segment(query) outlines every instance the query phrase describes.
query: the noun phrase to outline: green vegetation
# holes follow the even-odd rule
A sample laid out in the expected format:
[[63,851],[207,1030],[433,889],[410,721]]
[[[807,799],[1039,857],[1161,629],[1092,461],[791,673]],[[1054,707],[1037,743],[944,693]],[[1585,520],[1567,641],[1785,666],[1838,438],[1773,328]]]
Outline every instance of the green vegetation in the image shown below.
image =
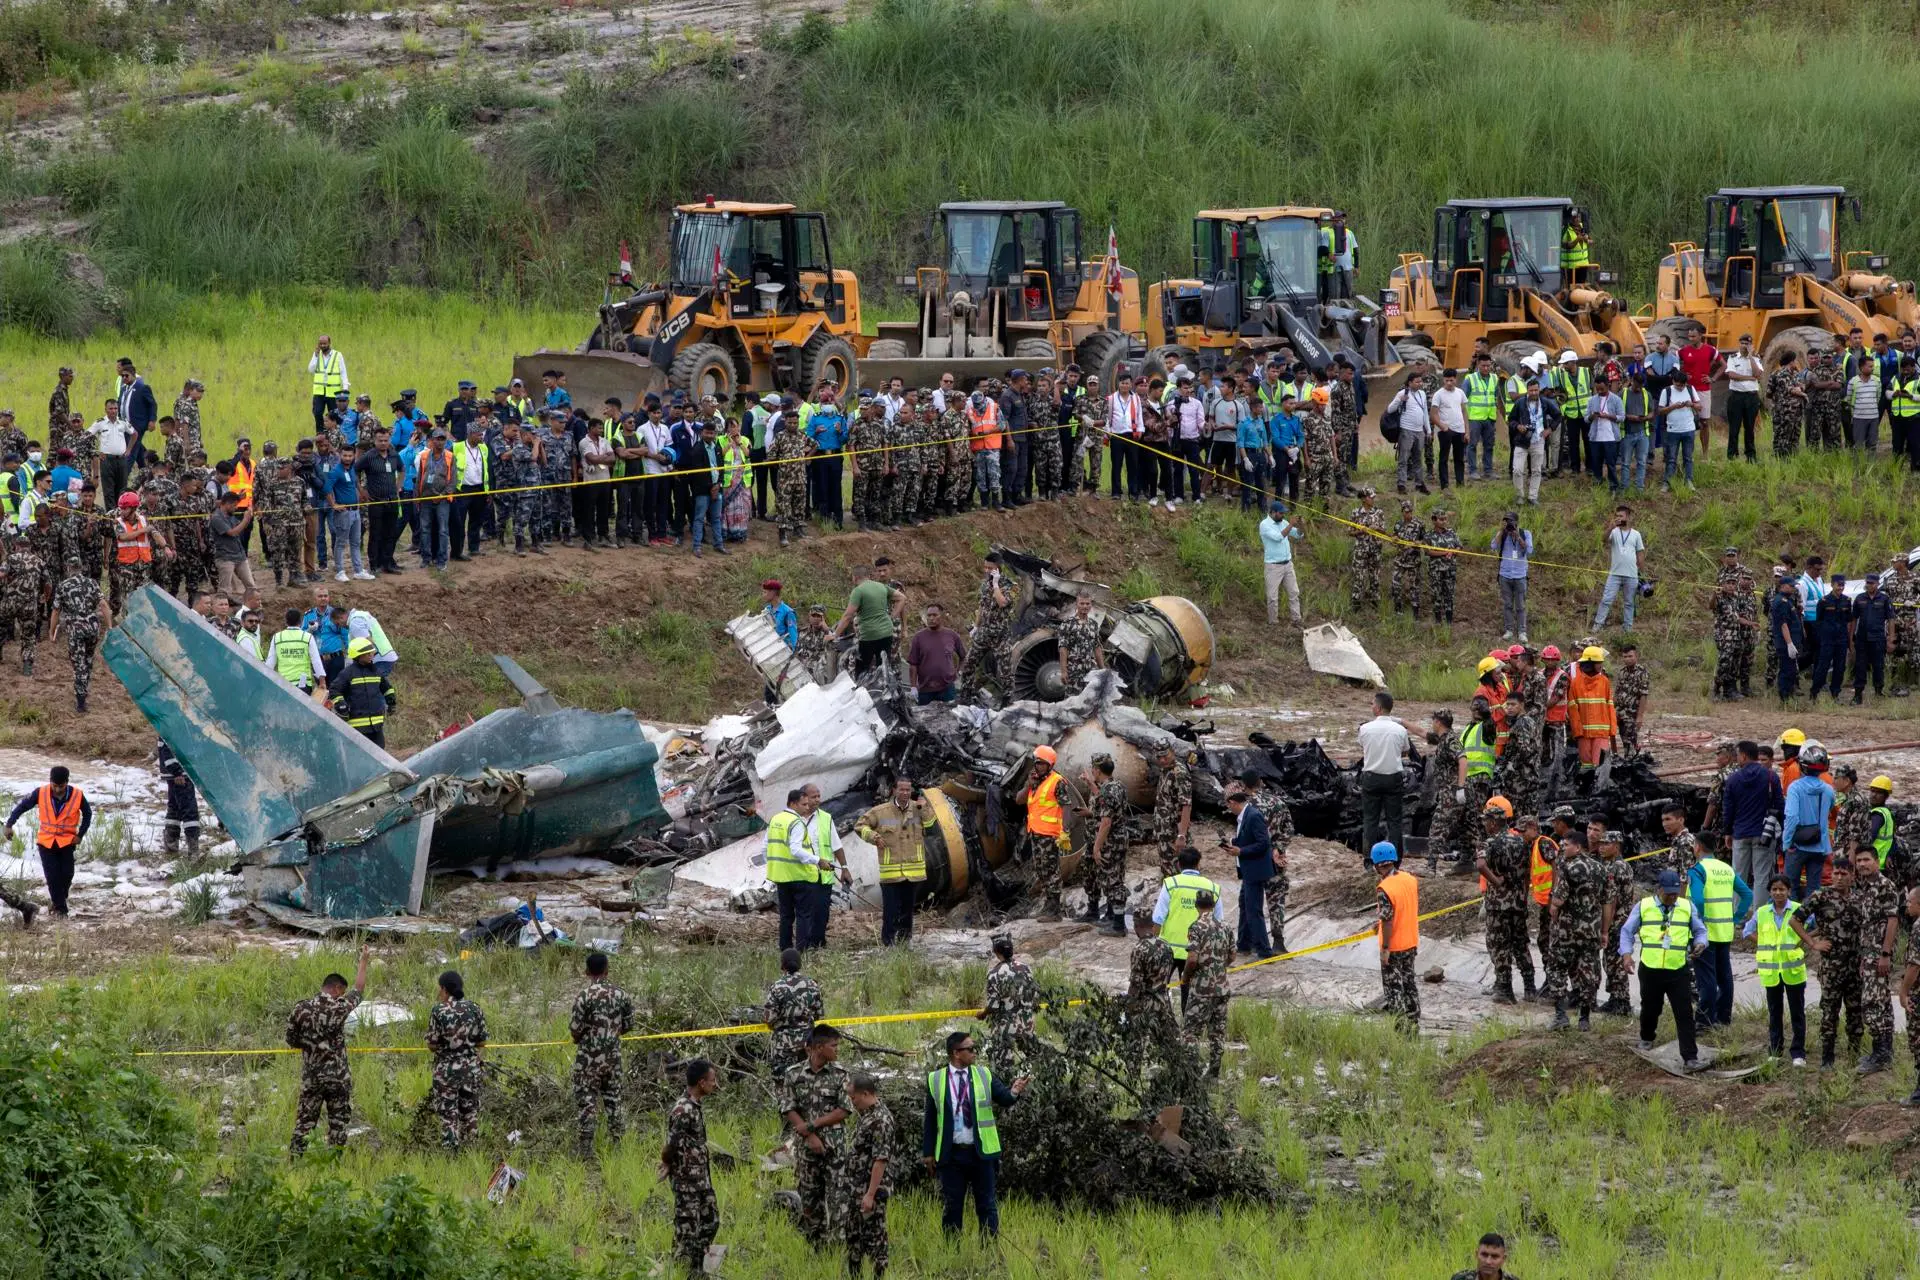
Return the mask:
[[[1595,208],[1600,256],[1643,297],[1667,242],[1700,235],[1698,198],[1716,181],[1845,183],[1865,198],[1867,225],[1847,235],[1910,263],[1920,256],[1920,214],[1906,198],[1899,136],[1883,126],[1920,108],[1911,44],[1888,33],[1912,15],[1895,4],[1648,13],[1643,6],[1578,2],[1551,11],[1493,0],[1366,0],[1358,5],[1312,0],[1280,8],[1243,0],[1164,6],[1128,0],[1058,0],[1045,6],[965,0],[885,0],[838,29],[817,17],[766,35],[745,82],[735,81],[726,41],[643,42],[624,69],[573,78],[555,100],[475,70],[436,76],[359,71],[327,80],[298,65],[263,57],[242,79],[244,97],[277,111],[135,104],[120,115],[106,151],[9,172],[6,187],[59,194],[93,220],[93,243],[117,289],[138,300],[139,290],[406,282],[579,305],[591,296],[621,236],[656,251],[665,205],[710,191],[791,199],[832,212],[839,260],[864,272],[870,299],[919,258],[923,211],[945,199],[1021,195],[1066,198],[1086,212],[1089,251],[1111,219],[1126,260],[1148,276],[1188,269],[1186,224],[1197,204],[1334,203],[1353,209],[1367,282],[1378,282],[1398,251],[1426,247],[1432,205],[1452,195],[1564,192]],[[72,33],[123,32],[128,24],[88,18],[101,5],[40,2],[8,9],[8,21],[70,32],[22,40],[19,55],[48,75],[148,55],[112,45],[61,53]],[[158,59],[173,57],[179,10],[207,10],[216,28],[226,8],[133,4]],[[474,122],[503,108],[545,103],[534,120],[499,127],[479,150],[466,137]],[[1552,75],[1514,77],[1545,48],[1556,50]],[[31,308],[16,321],[58,333],[62,318]],[[267,30],[282,16],[268,5],[248,20]]]
[[[690,1051],[715,1052],[728,1065],[724,1090],[709,1106],[710,1139],[739,1162],[715,1167],[730,1276],[785,1278],[838,1275],[839,1259],[812,1256],[767,1195],[792,1176],[757,1169],[778,1138],[753,1040],[636,1047],[631,1056],[646,1103],[626,1141],[588,1168],[567,1154],[565,1051],[493,1051],[504,1077],[469,1153],[441,1155],[420,1113],[429,1075],[422,1055],[355,1057],[357,1133],[345,1155],[283,1165],[298,1068],[291,1060],[128,1060],[124,1048],[275,1044],[289,1003],[351,957],[328,951],[291,960],[247,949],[214,966],[154,958],[16,996],[0,1041],[9,1141],[0,1145],[0,1264],[10,1275],[114,1277],[640,1277],[666,1256],[670,1226],[666,1190],[654,1177],[671,1061]],[[1205,1274],[1434,1276],[1464,1264],[1480,1231],[1501,1228],[1517,1238],[1516,1272],[1549,1280],[1646,1273],[1758,1275],[1791,1265],[1814,1277],[1899,1273],[1915,1263],[1903,1197],[1887,1194],[1888,1157],[1825,1143],[1851,1109],[1905,1083],[1785,1072],[1717,1086],[1666,1086],[1605,1037],[1502,1037],[1496,1025],[1449,1047],[1399,1036],[1388,1024],[1244,1000],[1234,1005],[1227,1093],[1259,1135],[1247,1158],[1268,1168],[1288,1199],[1277,1249],[1274,1211],[1229,1205],[1183,1214],[1134,1207],[1103,1215],[1016,1199],[1004,1206],[1002,1251],[940,1238],[935,1200],[918,1188],[893,1207],[895,1270],[915,1276],[1114,1274]],[[644,1029],[707,1025],[747,1014],[773,975],[765,948],[666,949],[644,940],[615,961],[615,976],[636,996]],[[498,1042],[562,1037],[579,953],[480,952],[459,962]],[[914,956],[828,954],[817,965],[834,1016],[904,1007],[959,1008],[979,998],[980,965],[941,970]],[[415,1045],[441,954],[425,940],[376,962],[370,995],[410,1006],[417,1020],[360,1033],[354,1044]],[[862,1039],[907,1050],[910,1069],[947,1026],[934,1022],[859,1029]],[[530,1176],[502,1207],[480,1203],[493,1161],[503,1154]],[[1760,1027],[1744,1017],[1726,1042],[1750,1046]],[[516,1154],[504,1144],[508,1125],[527,1131]]]

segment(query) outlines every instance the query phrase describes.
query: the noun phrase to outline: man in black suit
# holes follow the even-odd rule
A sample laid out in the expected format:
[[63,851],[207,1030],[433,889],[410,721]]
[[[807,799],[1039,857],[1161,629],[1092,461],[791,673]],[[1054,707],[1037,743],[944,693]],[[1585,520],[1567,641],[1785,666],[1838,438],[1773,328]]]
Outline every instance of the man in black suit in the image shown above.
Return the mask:
[[990,1069],[975,1063],[976,1047],[973,1035],[958,1030],[947,1037],[948,1067],[930,1072],[923,1122],[922,1160],[939,1179],[943,1201],[943,1229],[950,1234],[960,1231],[967,1191],[972,1190],[977,1221],[985,1234],[998,1235],[996,1178],[1000,1149],[996,1110],[1017,1104],[1029,1081],[1017,1078],[1011,1089],[993,1077]]
[[144,435],[157,420],[157,405],[155,396],[130,359],[122,357],[118,363],[120,381],[119,410],[121,418],[131,425],[135,438],[130,452],[130,465],[136,469],[145,465]]

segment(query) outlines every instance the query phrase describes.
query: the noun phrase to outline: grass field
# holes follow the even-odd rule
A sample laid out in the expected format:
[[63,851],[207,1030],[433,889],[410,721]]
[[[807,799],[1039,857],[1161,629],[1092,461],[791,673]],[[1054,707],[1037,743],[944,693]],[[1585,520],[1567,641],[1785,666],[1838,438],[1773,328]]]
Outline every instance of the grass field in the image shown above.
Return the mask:
[[[1082,208],[1091,247],[1112,220],[1125,258],[1147,276],[1188,269],[1188,221],[1196,207],[1302,201],[1348,207],[1363,247],[1362,282],[1377,285],[1400,251],[1427,248],[1433,205],[1455,195],[1567,194],[1595,209],[1598,257],[1643,298],[1667,242],[1701,235],[1701,196],[1723,183],[1842,182],[1864,197],[1867,223],[1844,239],[1890,252],[1898,272],[1920,257],[1920,228],[1898,132],[1882,126],[1920,109],[1909,9],[1899,4],[1657,7],[1584,0],[1547,9],[1492,0],[1306,0],[1280,7],[1239,0],[1168,6],[1145,0],[1058,0],[1042,5],[967,0],[883,0],[839,27],[819,20],[765,34],[745,81],[736,80],[724,46],[690,39],[634,49],[631,65],[553,90],[504,76],[317,67],[262,53],[219,82],[241,105],[181,110],[166,105],[172,81],[138,93],[114,121],[108,149],[49,162],[25,153],[0,159],[0,192],[57,194],[91,222],[88,238],[126,307],[165,312],[178,292],[300,284],[413,283],[494,295],[585,302],[622,237],[655,249],[665,205],[713,190],[824,207],[834,218],[836,257],[863,272],[872,299],[916,260],[926,210],[954,198],[1062,198]],[[478,111],[535,110],[493,130],[477,152],[466,139]],[[63,60],[70,79],[132,57],[117,47]],[[45,328],[59,312],[20,306],[11,314]]]
[[[1884,1156],[1845,1151],[1820,1140],[1824,1118],[1905,1086],[1887,1077],[1857,1089],[1851,1078],[1808,1074],[1727,1084],[1716,1106],[1596,1083],[1591,1067],[1626,1051],[1531,1038],[1513,1050],[1534,1065],[1514,1076],[1498,1067],[1499,1027],[1452,1047],[1406,1040],[1385,1024],[1242,1001],[1233,1010],[1227,1093],[1260,1137],[1246,1157],[1271,1169],[1284,1194],[1277,1209],[1211,1205],[1181,1216],[1144,1208],[1101,1217],[1017,1199],[1006,1205],[1000,1253],[940,1239],[936,1206],[923,1189],[906,1193],[893,1208],[895,1274],[918,1276],[1216,1275],[1433,1277],[1465,1264],[1480,1231],[1499,1228],[1515,1239],[1514,1271],[1551,1280],[1650,1274],[1862,1276],[1898,1274],[1915,1260],[1911,1229]],[[447,1274],[414,1236],[377,1224],[383,1195],[433,1222],[435,1214],[394,1189],[402,1176],[427,1189],[425,1204],[478,1198],[510,1124],[565,1117],[564,1051],[494,1053],[516,1070],[512,1106],[487,1113],[475,1151],[453,1158],[422,1147],[412,1127],[428,1078],[420,1056],[355,1058],[359,1134],[344,1158],[297,1165],[268,1204],[320,1195],[338,1220],[368,1219],[366,1236],[326,1263],[305,1236],[284,1246],[316,1275],[437,1277]],[[277,1044],[288,1003],[352,957],[326,951],[293,961],[245,950],[214,966],[156,958],[13,998],[11,1018],[27,1036],[85,1024],[91,1043],[163,1048]],[[594,1171],[564,1152],[564,1136],[536,1130],[512,1160],[530,1176],[514,1200],[479,1216],[483,1260],[517,1249],[537,1275],[647,1276],[666,1254],[670,1225],[666,1190],[653,1177],[663,1115],[651,1108]],[[282,1159],[297,1072],[287,1059],[226,1063],[146,1059],[199,1138],[183,1155],[185,1188],[228,1185]],[[758,1155],[779,1141],[764,1082],[746,1065],[709,1108],[711,1141],[744,1159],[717,1177],[729,1276],[834,1276],[840,1262],[812,1255],[767,1196],[791,1176],[758,1172]],[[729,1021],[757,1001],[772,973],[768,954],[738,948],[678,950],[644,944],[616,959],[616,978],[635,994],[645,1031]],[[460,962],[496,1042],[562,1037],[578,954],[484,953]],[[935,969],[909,956],[825,956],[818,967],[832,1015],[900,1008],[956,1008],[980,999],[981,968]],[[375,962],[369,998],[398,1001],[420,1017],[443,956],[423,943]],[[947,1023],[861,1029],[864,1038],[922,1055]],[[373,1030],[354,1043],[417,1045],[417,1023]],[[18,1275],[63,1275],[57,1259],[21,1271],[24,1240],[0,1245]],[[697,1042],[642,1057],[650,1071],[699,1048],[730,1054],[733,1046]],[[221,1204],[222,1230],[239,1234],[262,1225],[242,1206]],[[201,1239],[208,1257],[243,1256],[239,1240]],[[169,1204],[147,1230],[165,1240]],[[441,1264],[466,1237],[448,1230]],[[379,1271],[363,1245],[388,1251]],[[196,1275],[240,1275],[215,1263]],[[174,1275],[165,1259],[142,1275]]]

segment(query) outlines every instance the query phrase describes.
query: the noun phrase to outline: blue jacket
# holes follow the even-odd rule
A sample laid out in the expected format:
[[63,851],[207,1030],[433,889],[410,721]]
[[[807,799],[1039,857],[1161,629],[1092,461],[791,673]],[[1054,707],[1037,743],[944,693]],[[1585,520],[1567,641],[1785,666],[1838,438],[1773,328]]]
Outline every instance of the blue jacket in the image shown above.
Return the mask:
[[1270,833],[1264,814],[1254,805],[1249,803],[1243,808],[1231,841],[1238,854],[1238,875],[1241,880],[1270,880],[1275,872],[1271,851]]
[[794,609],[783,600],[776,605],[763,607],[776,631],[791,650],[797,650],[798,637],[797,618]]
[[1756,838],[1761,837],[1766,817],[1783,809],[1784,801],[1778,773],[1757,761],[1752,761],[1738,767],[1727,777],[1722,794],[1722,813],[1734,838]]
[[1816,775],[1802,775],[1787,788],[1785,799],[1785,813],[1782,826],[1782,846],[1785,851],[1795,848],[1793,840],[1796,829],[1801,826],[1816,826],[1818,831],[1818,842],[1801,848],[1826,853],[1831,853],[1831,842],[1827,819],[1834,801],[1834,792],[1829,784]]
[[[1751,887],[1736,873],[1734,878],[1735,908],[1733,918],[1736,923],[1747,921],[1755,898]],[[1688,872],[1689,880],[1688,895],[1698,918],[1704,919],[1704,894],[1705,872],[1697,862]]]
[[1298,416],[1279,413],[1270,416],[1267,426],[1270,441],[1275,449],[1283,448],[1300,447],[1303,442],[1303,430]]

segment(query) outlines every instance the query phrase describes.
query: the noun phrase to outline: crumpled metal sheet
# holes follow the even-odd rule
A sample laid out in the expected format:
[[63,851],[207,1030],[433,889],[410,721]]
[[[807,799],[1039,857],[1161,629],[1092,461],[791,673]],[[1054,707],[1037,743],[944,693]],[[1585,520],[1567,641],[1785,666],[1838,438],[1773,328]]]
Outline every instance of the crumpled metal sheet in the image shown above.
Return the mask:
[[754,757],[747,771],[760,813],[772,814],[785,805],[788,790],[809,783],[819,787],[823,798],[838,796],[860,781],[875,761],[886,728],[869,692],[844,671],[830,686],[806,685],[780,706],[775,714],[781,729]]

